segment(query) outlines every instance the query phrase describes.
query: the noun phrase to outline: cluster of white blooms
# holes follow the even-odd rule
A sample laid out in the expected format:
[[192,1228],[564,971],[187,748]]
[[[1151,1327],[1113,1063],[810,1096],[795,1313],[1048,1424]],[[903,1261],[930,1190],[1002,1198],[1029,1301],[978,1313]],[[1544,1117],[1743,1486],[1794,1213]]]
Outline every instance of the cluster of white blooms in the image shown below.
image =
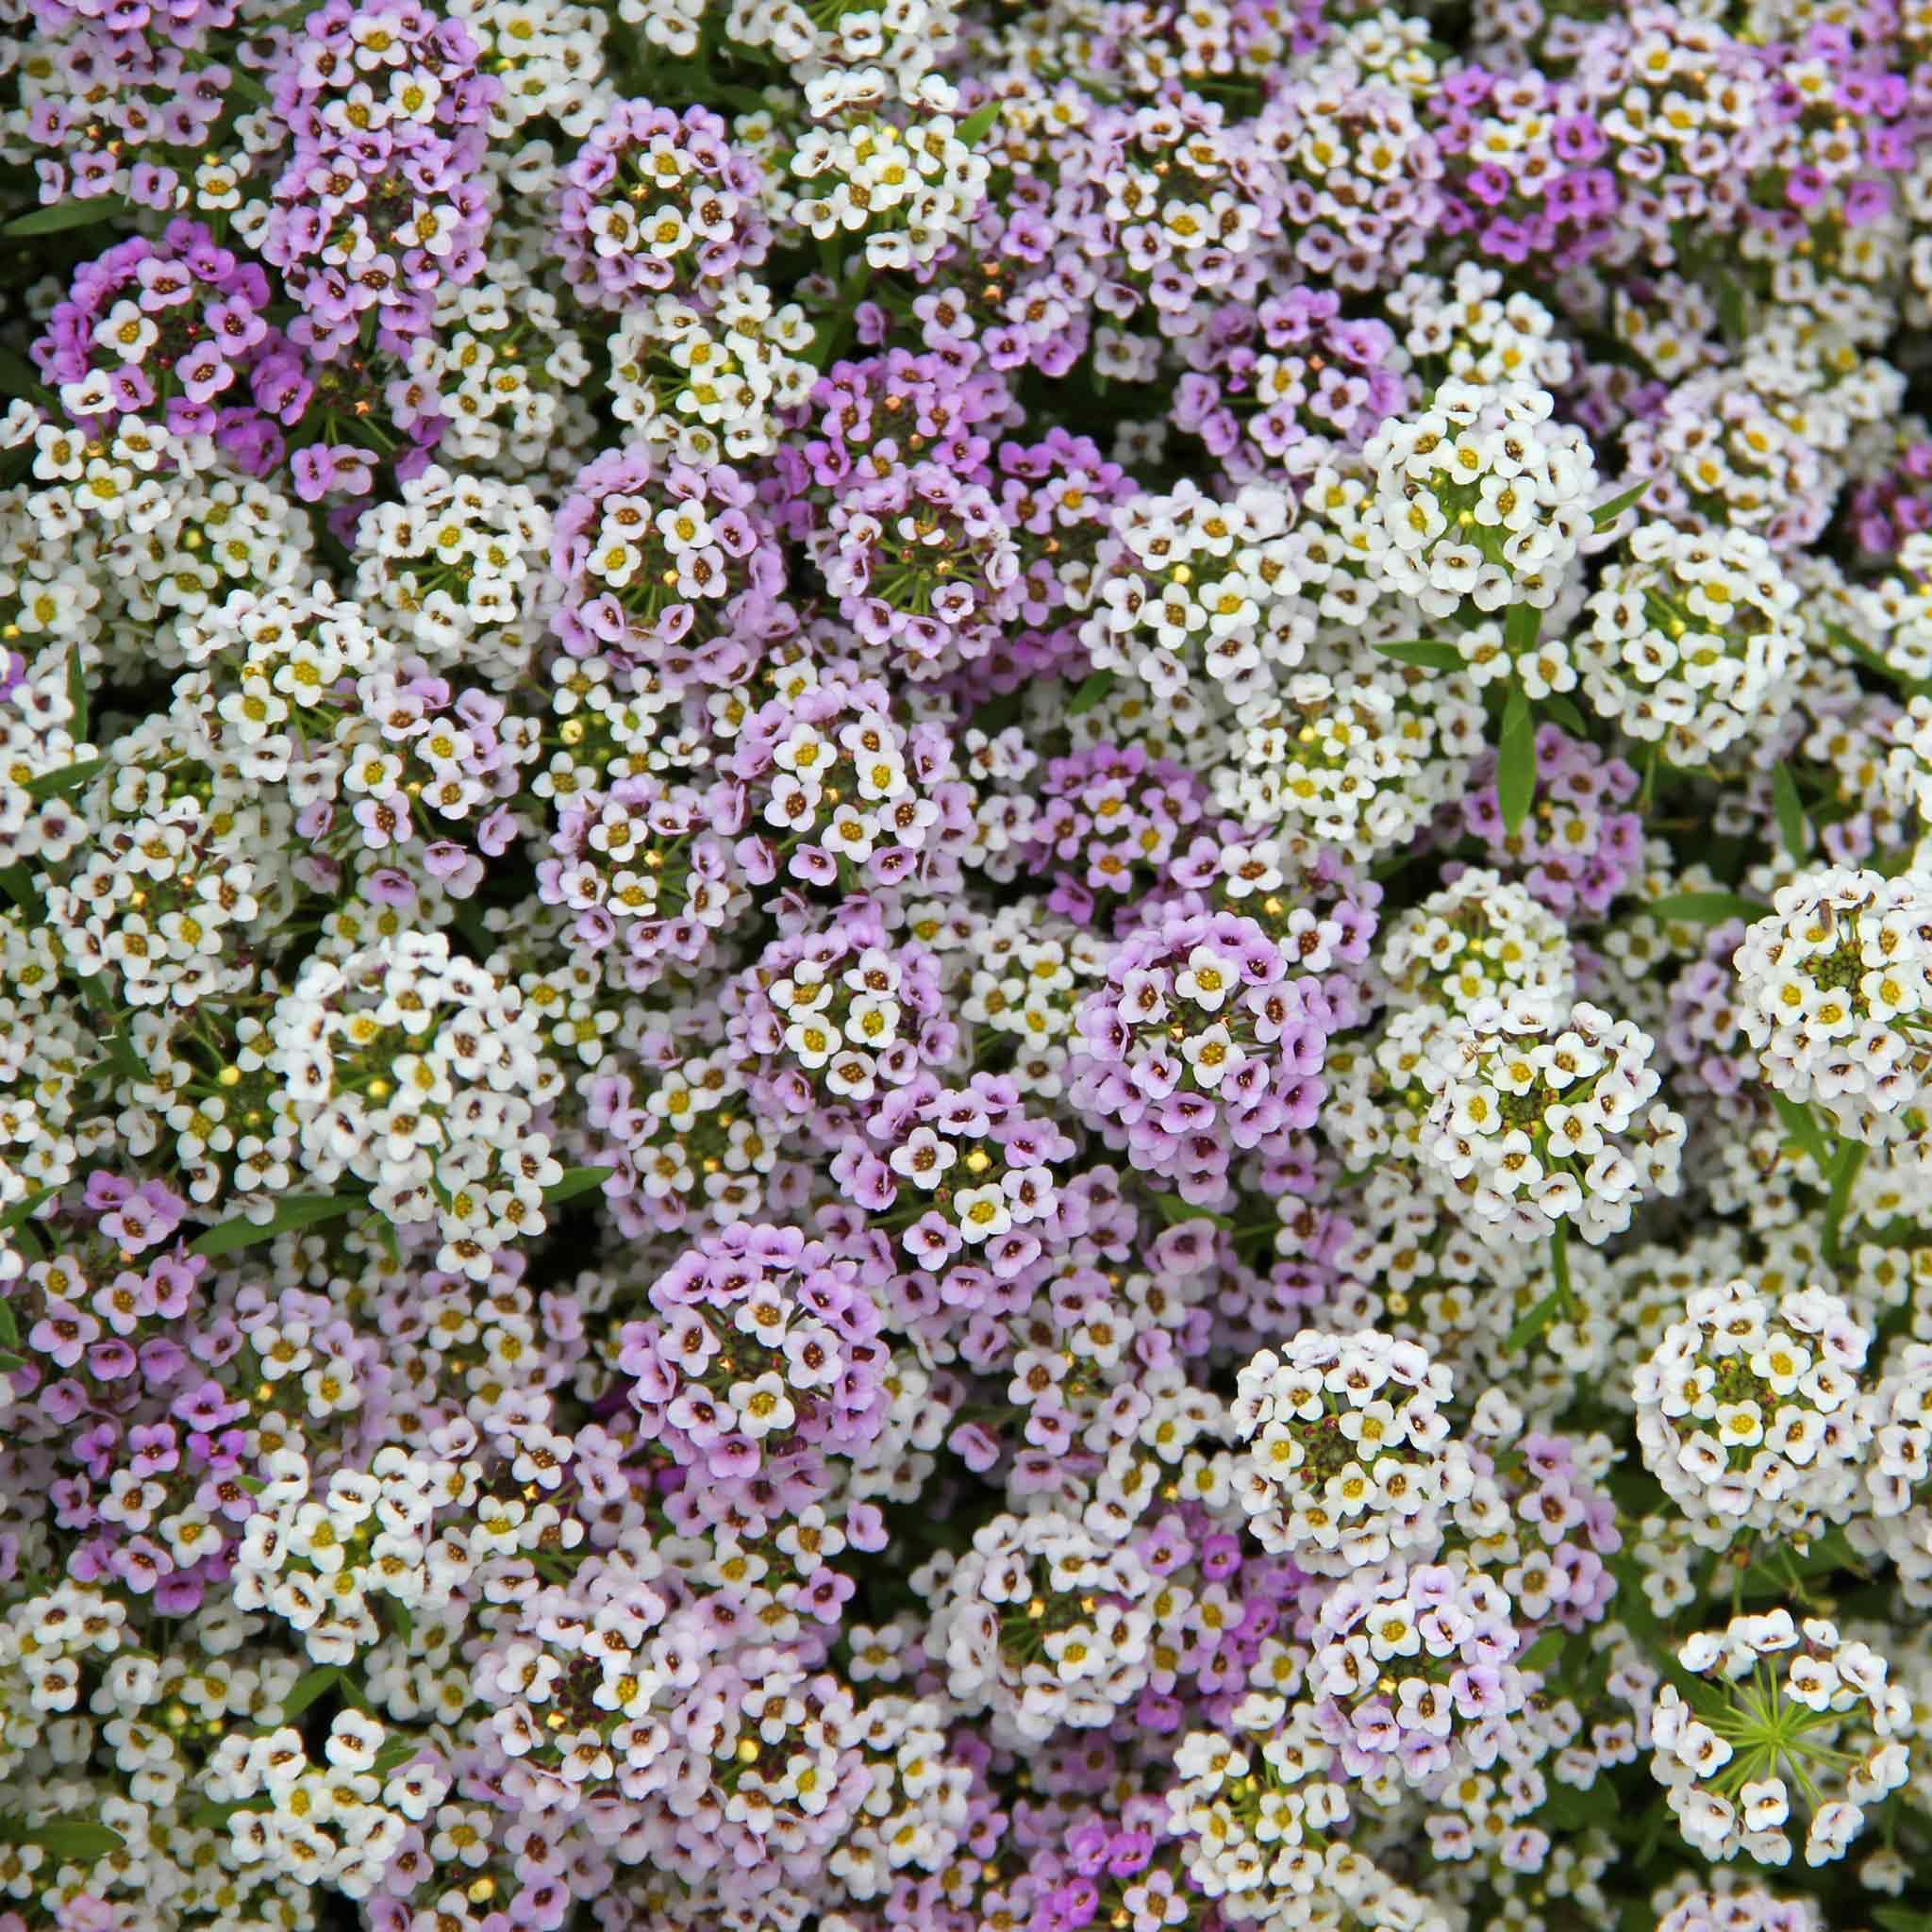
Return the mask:
[[1568,342],[1557,333],[1557,319],[1543,303],[1521,289],[1504,294],[1505,279],[1500,271],[1465,259],[1450,277],[1420,273],[1408,275],[1385,298],[1388,310],[1404,322],[1403,345],[1416,363],[1442,366],[1448,375],[1472,385],[1504,389],[1522,385],[1555,392],[1572,381],[1574,361]]
[[[475,1552],[492,1554],[494,1546],[487,1534],[472,1539],[436,1525],[438,1511],[475,1507],[482,1466],[386,1445],[377,1451],[367,1471],[338,1467],[316,1494],[308,1459],[292,1448],[271,1457],[268,1476],[235,1558],[235,1603],[245,1611],[266,1608],[302,1635],[308,1656],[320,1664],[346,1664],[383,1633],[374,1598],[389,1598],[406,1613],[445,1606],[472,1574]],[[274,1342],[259,1330],[252,1339],[267,1373],[279,1367]]]
[[1518,990],[1564,1002],[1574,993],[1576,962],[1562,923],[1521,886],[1487,870],[1471,869],[1392,921],[1384,934],[1379,964],[1392,994],[1405,1003],[1424,1003],[1465,1013],[1484,998],[1506,998]]
[[674,291],[643,297],[626,308],[609,341],[611,406],[614,415],[681,462],[704,466],[767,454],[775,446],[777,416],[804,401],[817,374],[806,358],[814,331],[795,302],[775,307],[767,285],[741,272],[729,277],[702,308]]
[[532,652],[542,636],[555,586],[547,571],[551,518],[529,487],[481,475],[458,474],[433,463],[400,485],[400,501],[377,504],[364,514],[358,533],[356,592],[367,608],[392,621],[433,666],[460,663],[500,688],[527,675]]
[[1432,1094],[1422,1079],[1422,1068],[1452,1017],[1446,1008],[1418,1006],[1393,1011],[1366,1041],[1342,1041],[1332,1044],[1324,1071],[1332,1085],[1324,1123],[1352,1169],[1370,1169],[1390,1157],[1406,1164],[1419,1160]]
[[862,113],[842,125],[809,125],[800,135],[788,165],[798,187],[776,196],[784,215],[820,242],[863,235],[864,262],[874,271],[919,269],[964,234],[986,193],[990,163],[959,141],[958,124],[949,112],[915,117],[904,128],[876,113]]
[[[1166,1796],[1170,1823],[1184,1838],[1183,1860],[1191,1882],[1233,1924],[1270,1923],[1291,1900],[1305,1908],[1329,1889],[1335,1856],[1343,1846],[1329,1835],[1349,1821],[1345,1791],[1328,1774],[1333,1753],[1316,1732],[1310,1707],[1257,1690],[1242,1697],[1231,1716],[1239,1731],[1191,1731],[1174,1756],[1177,1778]],[[1267,1682],[1258,1664],[1256,1681]]]
[[1710,1858],[1727,1860],[1741,1853],[1763,1864],[1786,1865],[1795,1849],[1789,1828],[1807,1814],[1804,1860],[1814,1868],[1840,1857],[1866,1824],[1865,1811],[1906,1783],[1910,1770],[1906,1742],[1912,1724],[1911,1699],[1890,1678],[1886,1660],[1824,1619],[1807,1618],[1800,1624],[1782,1608],[1733,1618],[1724,1630],[1698,1633],[1681,1644],[1678,1660],[1715,1692],[1690,1703],[1673,1683],[1661,1688],[1651,1718],[1652,1769],[1688,1842]]
[[1627,539],[1627,557],[1610,560],[1588,606],[1591,621],[1573,644],[1585,695],[1596,711],[1680,767],[1703,767],[1745,738],[1761,739],[1774,732],[1790,702],[1805,651],[1797,589],[1762,538],[1746,531],[1684,532],[1664,522],[1641,525]]
[[991,1710],[993,1732],[1017,1745],[1042,1742],[1059,1726],[1092,1727],[1112,1724],[1148,1680],[1153,1599],[1159,1585],[1131,1548],[1104,1541],[1074,1517],[1049,1509],[1022,1517],[1003,1512],[975,1531],[971,1547],[955,1561],[938,1559],[928,1570],[932,1609],[926,1653],[946,1668],[950,1693],[966,1712]]
[[1004,908],[972,935],[960,1020],[1015,1042],[1015,1058],[1011,1072],[1023,1091],[1048,1100],[1064,1092],[1067,1058],[1077,1042],[1076,1016],[1083,1000],[1107,980],[1108,948],[1095,936],[1074,927],[1056,932],[1032,904]]
[[540,1027],[517,991],[452,951],[441,933],[406,931],[338,960],[313,957],[239,1061],[244,1073],[263,1067],[277,1079],[276,1114],[299,1146],[306,1170],[325,1187],[347,1174],[369,1186],[371,1206],[394,1224],[433,1223],[443,1238],[436,1266],[484,1280],[499,1249],[542,1231],[544,1191],[563,1177],[547,1135],[533,1126],[537,1110],[560,1089],[561,1075],[547,1057]]
[[[1280,675],[1301,664],[1313,627],[1295,596],[1302,585],[1294,567],[1293,498],[1279,485],[1252,483],[1223,502],[1184,478],[1171,495],[1138,495],[1117,509],[1096,564],[1095,608],[1081,633],[1095,668],[1132,674],[1162,701],[1191,690],[1197,703],[1214,688],[1235,706],[1268,696]],[[1204,688],[1197,682],[1204,672],[1213,683]]]
[[1633,1379],[1638,1438],[1645,1465],[1681,1510],[1700,1543],[1722,1549],[1746,1532],[1809,1539],[1843,1517],[1853,1497],[1871,1424],[1861,1409],[1859,1381],[1871,1339],[1840,1298],[1814,1287],[1770,1293],[1740,1278],[1696,1290]]
[[1913,683],[1932,676],[1932,531],[1918,531],[1905,537],[1895,558],[1898,574],[1857,591],[1856,604],[1859,614],[1878,638],[1880,653],[1890,666]]
[[1431,1096],[1421,1151],[1473,1224],[1502,1240],[1537,1241],[1568,1223],[1589,1241],[1599,1242],[1627,1227],[1633,1207],[1644,1194],[1675,1192],[1686,1124],[1657,1097],[1661,1084],[1649,1035],[1584,1000],[1567,1008],[1541,995],[1518,991],[1504,999],[1483,999],[1438,1032],[1417,1074]]
[[43,1740],[49,1724],[62,1721],[80,1707],[84,1672],[129,1648],[136,1639],[128,1627],[129,1607],[120,1596],[92,1586],[64,1580],[45,1593],[23,1596],[0,1615],[0,1774],[11,1774]]
[[1932,698],[1916,694],[1891,723],[1892,743],[1887,755],[1885,779],[1887,791],[1901,806],[1916,813],[1922,826],[1932,826]]
[[441,1774],[408,1773],[385,1758],[389,1731],[381,1721],[354,1709],[337,1713],[322,1748],[322,1763],[311,1759],[300,1731],[289,1724],[265,1732],[229,1734],[217,1746],[204,1782],[206,1794],[226,1813],[227,1855],[258,1882],[287,1876],[305,1886],[331,1884],[350,1898],[364,1899],[377,1889],[409,1829],[409,1812],[420,1816],[450,1789]]
[[415,338],[410,346],[408,382],[396,384],[392,404],[397,427],[409,430],[433,419],[440,425],[439,458],[469,474],[499,468],[514,477],[542,471],[553,458],[564,458],[580,438],[568,433],[576,391],[589,378],[591,365],[576,335],[561,327],[559,300],[512,262],[494,263],[487,282],[445,286],[439,293],[439,331]]
[[1474,1468],[1442,1412],[1453,1392],[1452,1377],[1418,1345],[1373,1331],[1339,1336],[1305,1328],[1279,1354],[1264,1348],[1241,1369],[1231,1419],[1249,1447],[1239,1462],[1235,1489],[1261,1545],[1319,1574],[1340,1574],[1391,1557],[1427,1557],[1440,1543],[1444,1513],[1472,1491]]
[[1412,416],[1390,419],[1369,441],[1362,455],[1374,473],[1374,525],[1382,541],[1369,557],[1372,570],[1434,617],[1454,617],[1467,603],[1487,613],[1520,604],[1545,610],[1556,602],[1566,571],[1592,528],[1591,506],[1598,486],[1590,443],[1578,428],[1554,422],[1549,391],[1523,383],[1489,385],[1449,378],[1438,388],[1428,408]]
[[1408,843],[1439,809],[1463,795],[1470,765],[1483,746],[1484,711],[1442,679],[1417,673],[1412,680],[1392,665],[1373,675],[1337,675],[1309,671],[1287,675],[1277,692],[1250,702],[1239,714],[1228,758],[1213,771],[1219,804],[1254,824],[1282,824],[1289,832],[1331,842],[1359,863]]
[[498,140],[537,120],[554,121],[568,134],[579,140],[603,117],[606,92],[600,16],[575,0],[450,0],[450,12],[466,23],[502,87],[491,104],[491,134]]
[[1855,1539],[1873,1547],[1895,1566],[1905,1600],[1919,1607],[1932,1606],[1932,1345],[1913,1341],[1901,1344],[1865,1403],[1865,1423],[1872,1435],[1862,1474],[1870,1515],[1859,1517],[1852,1526]]
[[1735,957],[1738,1019],[1772,1086],[1795,1103],[1816,1103],[1841,1134],[1869,1144],[1903,1143],[1924,1158],[1928,1126],[1924,1096],[1932,1074],[1932,1050],[1922,1031],[1932,999],[1925,970],[1932,958],[1932,880],[1912,872],[1891,877],[1852,866],[1833,866],[1806,874],[1773,895],[1774,913],[1749,926]]

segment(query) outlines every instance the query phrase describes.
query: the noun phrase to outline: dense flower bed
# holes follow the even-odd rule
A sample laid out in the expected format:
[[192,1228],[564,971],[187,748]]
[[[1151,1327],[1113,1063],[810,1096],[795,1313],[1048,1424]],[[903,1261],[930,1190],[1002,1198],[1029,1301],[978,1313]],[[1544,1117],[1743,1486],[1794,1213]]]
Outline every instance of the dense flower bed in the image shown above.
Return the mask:
[[0,1932],[1932,1932],[1932,9],[1913,0],[0,0]]

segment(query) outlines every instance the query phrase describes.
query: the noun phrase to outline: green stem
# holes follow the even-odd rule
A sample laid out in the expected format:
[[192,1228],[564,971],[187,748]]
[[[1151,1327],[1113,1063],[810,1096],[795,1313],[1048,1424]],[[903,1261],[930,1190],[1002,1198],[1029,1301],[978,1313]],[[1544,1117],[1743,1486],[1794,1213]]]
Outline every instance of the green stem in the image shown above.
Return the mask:
[[1559,1219],[1553,1227],[1550,1241],[1551,1267],[1560,1309],[1565,1319],[1574,1319],[1575,1309],[1567,1255],[1569,1225],[1567,1220]]
[[1848,1140],[1841,1143],[1840,1155],[1834,1165],[1825,1214],[1823,1247],[1824,1260],[1835,1272],[1841,1267],[1841,1240],[1842,1224],[1853,1189],[1869,1151],[1864,1143]]

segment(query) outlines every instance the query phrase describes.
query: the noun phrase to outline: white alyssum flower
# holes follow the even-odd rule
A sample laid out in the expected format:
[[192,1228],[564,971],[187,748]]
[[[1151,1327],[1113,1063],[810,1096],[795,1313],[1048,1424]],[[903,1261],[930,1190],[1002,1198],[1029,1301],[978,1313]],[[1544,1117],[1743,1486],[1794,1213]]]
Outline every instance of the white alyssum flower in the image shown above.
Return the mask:
[[1645,1464],[1684,1514],[1699,1542],[1720,1550],[1748,1532],[1803,1539],[1817,1535],[1847,1516],[1873,1422],[1861,1406],[1859,1381],[1871,1338],[1839,1297],[1812,1287],[1770,1293],[1741,1278],[1696,1290],[1633,1379],[1638,1438]]
[[1900,1143],[1921,1161],[1929,1150],[1925,1091],[1932,1078],[1932,1049],[1923,1030],[1932,998],[1926,969],[1932,958],[1932,877],[1912,871],[1894,877],[1847,865],[1807,873],[1774,893],[1772,913],[1749,926],[1735,957],[1738,1019],[1773,1088],[1794,1102],[1818,1105],[1839,1133],[1871,1145]]
[[1790,703],[1804,653],[1798,591],[1763,538],[1741,530],[1689,533],[1658,521],[1641,525],[1628,539],[1627,555],[1609,563],[1588,607],[1590,625],[1577,630],[1574,644],[1584,694],[1597,713],[1680,767],[1703,767],[1747,738],[1762,738],[1774,728]]
[[1238,1465],[1236,1490],[1261,1545],[1319,1574],[1339,1574],[1394,1557],[1425,1560],[1439,1545],[1446,1508],[1471,1493],[1474,1468],[1442,1412],[1452,1395],[1452,1376],[1418,1345],[1374,1332],[1337,1336],[1307,1328],[1277,1353],[1263,1349],[1241,1370],[1232,1419],[1249,1447]]
[[1483,999],[1439,1031],[1417,1074],[1432,1097],[1421,1141],[1423,1158],[1472,1224],[1500,1240],[1541,1241],[1563,1223],[1595,1243],[1625,1229],[1635,1204],[1645,1194],[1675,1192],[1686,1127],[1682,1118],[1657,1097],[1661,1085],[1649,1035],[1586,1000],[1566,1008],[1538,993],[1515,992],[1504,999]]

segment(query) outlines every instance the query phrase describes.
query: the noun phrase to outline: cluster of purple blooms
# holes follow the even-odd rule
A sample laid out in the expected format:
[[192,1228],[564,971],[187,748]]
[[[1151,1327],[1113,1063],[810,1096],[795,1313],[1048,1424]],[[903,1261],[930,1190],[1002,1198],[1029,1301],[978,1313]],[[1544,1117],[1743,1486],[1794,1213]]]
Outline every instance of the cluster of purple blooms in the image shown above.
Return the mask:
[[1475,0],[1472,7],[1331,0],[0,0],[0,1932],[1922,1932],[1932,1808],[1932,12],[1904,0]]

